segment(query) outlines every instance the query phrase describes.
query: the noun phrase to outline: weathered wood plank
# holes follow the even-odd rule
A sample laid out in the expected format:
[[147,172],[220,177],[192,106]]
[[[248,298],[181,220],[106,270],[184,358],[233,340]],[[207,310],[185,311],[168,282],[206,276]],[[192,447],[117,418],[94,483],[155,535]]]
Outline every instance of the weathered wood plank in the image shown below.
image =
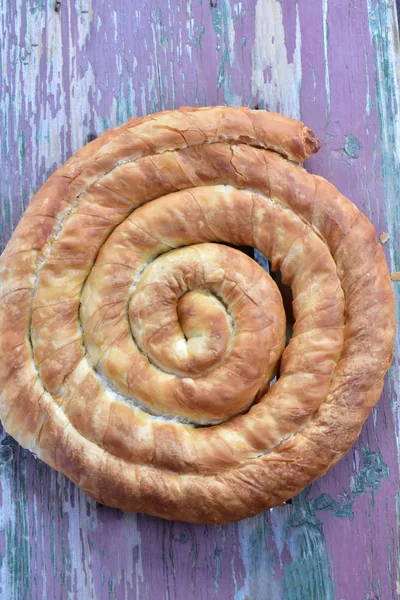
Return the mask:
[[[1,242],[4,246],[31,196],[54,169],[91,137],[131,116],[186,104],[258,104],[303,119],[319,135],[323,147],[307,168],[329,178],[371,218],[380,233],[386,230],[391,235],[385,247],[392,270],[399,271],[400,177],[399,55],[395,3],[390,0],[237,1],[233,0],[147,1],[65,0],[0,0],[1,37],[0,44],[0,230]],[[400,596],[398,463],[400,433],[398,408],[399,366],[398,353],[381,401],[365,427],[360,440],[340,464],[290,504],[245,522],[222,527],[205,527],[166,522],[141,515],[128,515],[96,505],[62,476],[53,472],[6,437],[0,447],[0,596],[11,600],[53,598],[177,598],[354,600],[393,599]]]

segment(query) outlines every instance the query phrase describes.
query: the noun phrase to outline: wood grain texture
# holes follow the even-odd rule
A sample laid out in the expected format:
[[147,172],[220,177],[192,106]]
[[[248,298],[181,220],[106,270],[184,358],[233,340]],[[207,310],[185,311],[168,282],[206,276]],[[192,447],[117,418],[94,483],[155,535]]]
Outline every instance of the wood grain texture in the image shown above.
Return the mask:
[[[321,151],[307,163],[308,169],[328,178],[366,213],[380,233],[390,233],[384,246],[392,271],[400,271],[400,133],[399,88],[400,58],[395,2],[391,0],[284,1],[274,0],[153,0],[113,0],[0,0],[0,200],[1,206],[0,239],[3,247],[28,201],[50,173],[88,140],[129,117],[185,104],[260,105],[303,119],[317,134],[322,143]],[[400,597],[399,548],[400,498],[398,489],[400,440],[399,419],[399,344],[382,398],[348,457],[290,504],[241,523],[220,527],[193,526],[128,514],[96,505],[61,475],[54,472],[5,436],[0,446],[0,597],[12,600],[75,599],[174,598],[260,600],[390,600]],[[392,282],[398,292],[400,283]]]

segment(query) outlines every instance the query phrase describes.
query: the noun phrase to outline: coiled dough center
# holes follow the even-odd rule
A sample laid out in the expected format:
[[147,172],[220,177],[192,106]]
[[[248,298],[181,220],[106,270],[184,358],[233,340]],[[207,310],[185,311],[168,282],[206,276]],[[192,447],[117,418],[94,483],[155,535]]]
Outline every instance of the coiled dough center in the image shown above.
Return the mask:
[[[220,422],[245,409],[264,391],[276,372],[277,363],[284,346],[285,315],[279,290],[268,274],[251,259],[242,253],[225,245],[204,243],[167,252],[148,264],[148,256],[137,251],[134,238],[131,242],[131,260],[136,251],[136,268],[125,272],[125,278],[119,278],[117,295],[113,279],[99,275],[95,266],[85,287],[83,307],[81,313],[86,345],[93,363],[101,374],[129,399],[137,400],[154,413],[182,417],[199,424]],[[111,349],[109,333],[104,331],[104,319],[93,328],[93,317],[98,316],[98,308],[114,306],[112,317],[113,335]],[[115,239],[103,248],[101,261],[109,262],[108,249],[115,250]]]

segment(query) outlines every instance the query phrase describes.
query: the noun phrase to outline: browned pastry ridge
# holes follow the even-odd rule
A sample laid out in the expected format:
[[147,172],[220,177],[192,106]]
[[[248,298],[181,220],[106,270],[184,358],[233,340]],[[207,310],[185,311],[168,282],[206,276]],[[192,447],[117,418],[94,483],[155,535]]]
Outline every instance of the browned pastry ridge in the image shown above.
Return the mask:
[[[31,201],[1,258],[0,355],[0,416],[7,431],[49,465],[64,473],[99,502],[126,510],[199,523],[222,523],[248,517],[291,497],[337,462],[355,441],[366,418],[381,394],[384,376],[392,357],[394,332],[394,301],[387,265],[375,231],[365,216],[324,179],[308,173],[298,164],[320,148],[314,134],[301,123],[271,112],[221,107],[201,109],[186,108],[133,119],[88,144],[56,171]],[[292,338],[285,349],[285,314],[277,286],[255,261],[225,243],[257,247],[292,289],[295,324]],[[270,386],[280,362],[280,377]]]

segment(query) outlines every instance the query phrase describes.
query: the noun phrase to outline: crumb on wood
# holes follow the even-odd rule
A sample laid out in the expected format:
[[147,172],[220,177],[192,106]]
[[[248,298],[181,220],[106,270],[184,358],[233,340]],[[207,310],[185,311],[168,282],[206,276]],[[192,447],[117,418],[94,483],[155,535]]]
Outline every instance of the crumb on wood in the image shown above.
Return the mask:
[[388,233],[387,232],[383,232],[379,237],[381,243],[384,244],[388,241],[390,237]]
[[400,272],[392,272],[391,275],[391,279],[394,281],[400,281]]

